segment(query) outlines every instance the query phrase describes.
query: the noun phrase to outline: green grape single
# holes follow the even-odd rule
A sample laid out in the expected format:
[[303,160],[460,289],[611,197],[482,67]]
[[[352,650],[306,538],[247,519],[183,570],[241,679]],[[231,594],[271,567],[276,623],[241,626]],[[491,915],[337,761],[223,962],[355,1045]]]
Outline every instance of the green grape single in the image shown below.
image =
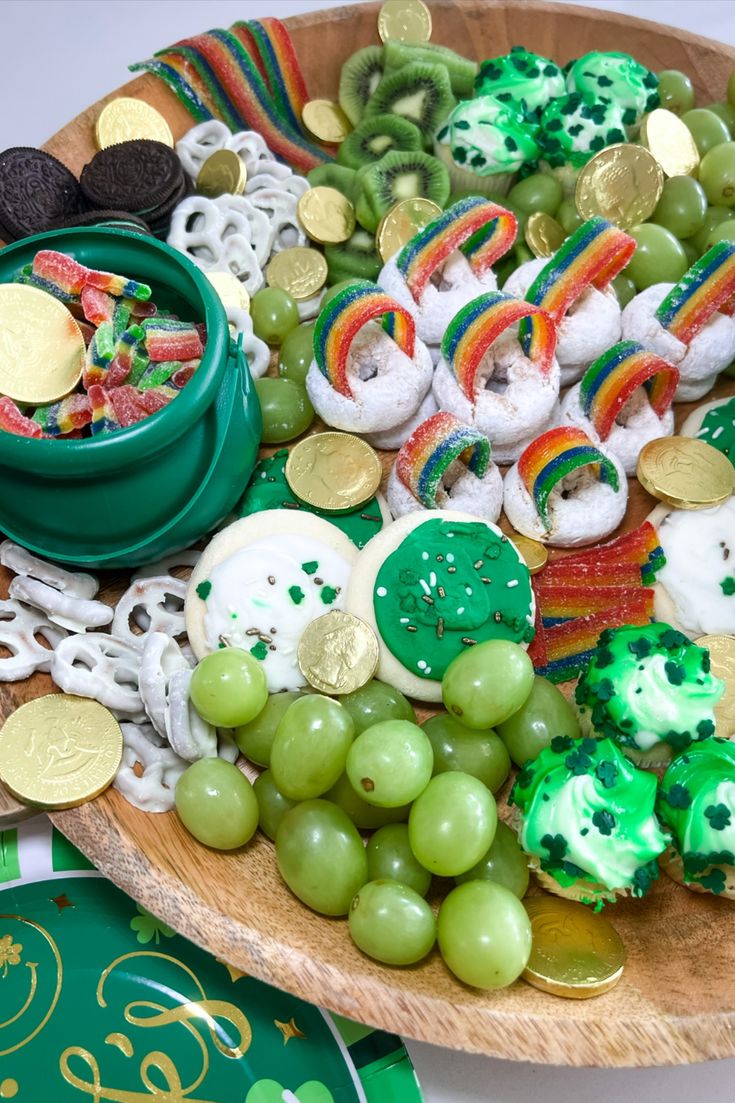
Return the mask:
[[558,221],[567,235],[572,234],[584,221],[578,211],[573,197],[562,199],[555,216]]
[[252,762],[259,766],[268,767],[270,763],[271,748],[277,727],[284,714],[291,704],[303,695],[298,691],[286,691],[269,695],[263,709],[248,723],[235,728],[233,734],[240,751]]
[[388,824],[407,822],[410,809],[410,803],[393,808],[384,808],[369,804],[356,793],[346,773],[343,773],[333,787],[324,794],[324,799],[330,800],[341,808],[359,830],[374,830]]
[[282,289],[274,287],[265,287],[256,292],[251,301],[250,311],[255,336],[272,346],[279,346],[299,323],[298,307],[292,296]]
[[534,173],[517,182],[510,190],[508,194],[509,201],[528,215],[538,212],[542,212],[554,216],[563,198],[562,186],[556,178],[544,173]]
[[691,243],[697,250],[700,255],[706,251],[708,238],[712,230],[723,222],[735,219],[735,211],[724,206],[710,206],[708,208],[702,228],[691,239]]
[[666,180],[658,203],[651,217],[651,221],[666,228],[679,239],[690,237],[701,229],[704,223],[707,211],[707,197],[701,184],[691,176],[674,176]]
[[654,223],[645,223],[632,228],[628,232],[636,241],[637,247],[624,271],[625,275],[635,283],[636,288],[640,291],[654,284],[664,282],[677,282],[687,269],[687,260],[685,252],[677,238],[667,229]]
[[288,334],[282,344],[279,352],[278,369],[279,375],[289,379],[296,383],[303,385],[311,363],[313,359],[313,337],[315,322],[299,325]]
[[375,724],[388,720],[404,720],[416,723],[415,712],[409,701],[400,691],[389,685],[374,678],[359,689],[340,697],[340,702],[352,717],[356,736]]
[[343,810],[322,798],[299,803],[282,817],[276,833],[276,858],[280,873],[290,890],[304,903],[315,911],[332,916],[347,915],[353,898],[368,879],[365,848],[357,830]]
[[249,722],[259,714],[267,702],[268,694],[266,678],[261,664],[245,649],[233,647],[225,647],[204,657],[197,665],[192,675],[190,686],[191,701],[199,715],[209,723],[217,727],[234,728]]
[[727,93],[727,99],[731,106],[735,107],[735,69],[733,69],[728,80]]
[[508,986],[520,976],[529,959],[532,943],[531,925],[527,912],[516,896],[502,885],[487,880],[475,880],[458,886],[449,893],[441,905],[437,923],[437,934],[440,951],[447,966],[464,983],[483,989],[496,989]]
[[695,108],[685,112],[682,116],[682,120],[691,132],[701,158],[710,150],[722,143],[730,141],[730,132],[725,122],[716,114],[704,108]]
[[277,788],[270,770],[264,770],[252,785],[258,804],[258,825],[265,835],[274,841],[281,820],[285,814],[298,803],[285,797]]
[[196,761],[183,772],[177,783],[175,793],[175,807],[181,822],[194,837],[206,845],[216,849],[231,850],[242,846],[250,840],[258,826],[259,811],[257,798],[249,781],[235,765],[218,758],[207,758]]
[[366,847],[369,880],[388,879],[400,882],[407,885],[421,896],[425,896],[429,889],[432,878],[431,873],[418,862],[410,846],[408,828],[405,823],[396,823],[383,826],[374,832]]
[[522,240],[518,240],[514,246],[512,252],[515,258],[516,267],[535,259],[534,255],[528,246]]
[[658,74],[659,79],[658,90],[661,106],[680,116],[694,107],[695,99],[694,87],[690,78],[683,72],[676,70],[664,70]]
[[329,302],[341,291],[355,282],[355,277],[350,277],[337,281],[324,292],[320,305],[320,311],[324,309]]
[[378,879],[367,882],[358,892],[351,903],[348,920],[350,934],[357,947],[372,959],[391,965],[408,965],[420,961],[431,951],[436,939],[436,922],[431,908],[423,898],[409,886],[393,880]]
[[449,664],[442,680],[442,697],[446,709],[467,727],[477,730],[492,728],[506,719],[519,709],[531,691],[534,675],[533,666],[526,651],[518,644],[503,640],[491,640],[476,645],[464,651]]
[[513,762],[520,767],[530,760],[535,759],[542,750],[550,745],[555,736],[567,736],[576,740],[581,734],[577,714],[558,688],[542,676],[535,675],[530,694],[519,710],[497,727],[497,733],[507,748]]
[[731,243],[735,242],[735,219],[731,219],[716,226],[708,235],[706,245],[706,251],[718,242],[723,241]]
[[636,287],[632,280],[626,276],[622,275],[618,275],[612,282],[612,286],[615,292],[622,310],[632,299],[636,293]]
[[699,170],[700,180],[708,199],[711,204],[728,208],[735,207],[735,142],[728,141],[710,150],[702,159]]
[[705,105],[706,109],[717,115],[727,125],[731,138],[735,135],[735,108],[728,102],[715,102]]
[[691,239],[685,239],[680,242],[685,253],[688,267],[690,267],[699,258],[700,254],[694,245]]
[[495,799],[488,789],[476,778],[460,772],[450,772],[436,775],[413,804],[409,816],[409,838],[412,851],[420,863],[433,873],[442,876],[456,876],[475,866],[489,848],[493,840],[497,824],[497,812]]
[[510,758],[505,745],[494,730],[477,731],[469,729],[447,713],[442,712],[426,720],[422,727],[431,741],[434,754],[433,775],[450,771],[459,771],[477,777],[493,794],[500,789],[506,780],[510,771]]
[[398,807],[411,802],[425,789],[431,777],[433,758],[431,743],[422,729],[416,724],[402,720],[388,720],[370,727],[356,737],[347,754],[346,771],[353,788],[366,802],[382,807]]
[[262,416],[261,440],[266,444],[283,443],[299,437],[307,429],[314,419],[314,410],[304,386],[288,378],[275,378],[265,377],[255,381],[254,385],[260,404]]
[[519,843],[514,832],[504,823],[498,822],[496,833],[490,848],[479,862],[469,870],[455,878],[457,883],[463,883],[474,880],[488,880],[502,885],[520,899],[524,897],[529,885],[529,875],[528,860]]
[[348,712],[335,700],[316,694],[308,694],[291,703],[284,713],[276,729],[271,749],[270,766],[274,781],[279,790],[291,800],[307,800],[322,795],[334,785],[344,770],[349,749],[354,737],[354,725]]

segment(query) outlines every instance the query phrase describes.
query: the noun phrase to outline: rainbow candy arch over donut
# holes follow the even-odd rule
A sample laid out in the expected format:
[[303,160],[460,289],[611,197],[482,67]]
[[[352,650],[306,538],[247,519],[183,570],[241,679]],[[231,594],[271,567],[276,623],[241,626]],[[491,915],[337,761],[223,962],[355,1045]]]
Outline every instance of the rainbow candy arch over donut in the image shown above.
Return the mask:
[[396,265],[417,304],[432,275],[452,253],[461,247],[476,274],[481,275],[511,248],[515,240],[517,229],[517,219],[513,213],[490,201],[476,196],[460,200],[431,222],[411,239],[397,255]]
[[692,265],[668,293],[656,311],[656,317],[663,327],[684,344],[688,344],[717,310],[732,315],[735,311],[735,244],[723,241],[717,243]]
[[332,298],[318,316],[315,326],[313,340],[314,356],[318,368],[336,391],[348,398],[353,398],[347,375],[347,365],[350,346],[357,332],[369,321],[385,317],[384,328],[408,358],[413,359],[415,344],[415,324],[409,312],[383,291],[377,284],[364,280],[356,280]]
[[428,509],[436,509],[436,494],[439,483],[450,464],[457,459],[463,460],[471,472],[481,479],[486,474],[490,460],[490,443],[484,435],[459,421],[452,413],[440,411],[422,422],[403,445],[396,459],[396,472],[399,478],[418,501]]
[[471,301],[455,315],[444,334],[441,346],[442,354],[466,397],[474,403],[477,372],[484,355],[496,339],[507,329],[522,319],[528,322],[530,334],[528,355],[544,375],[550,371],[556,345],[556,327],[549,314],[542,309],[523,300],[515,299],[501,292],[489,292]]
[[670,408],[679,380],[679,369],[638,342],[627,340],[616,344],[591,364],[580,382],[580,406],[593,425],[600,438],[606,441],[613,427],[617,416],[638,387],[645,386],[649,403],[659,418]]
[[549,526],[548,501],[554,487],[565,477],[582,466],[594,465],[598,468],[600,481],[607,483],[617,492],[619,485],[618,472],[611,460],[595,447],[586,433],[578,427],[564,426],[548,430],[525,449],[518,461],[518,472],[528,492],[534,500],[539,515],[545,526]]

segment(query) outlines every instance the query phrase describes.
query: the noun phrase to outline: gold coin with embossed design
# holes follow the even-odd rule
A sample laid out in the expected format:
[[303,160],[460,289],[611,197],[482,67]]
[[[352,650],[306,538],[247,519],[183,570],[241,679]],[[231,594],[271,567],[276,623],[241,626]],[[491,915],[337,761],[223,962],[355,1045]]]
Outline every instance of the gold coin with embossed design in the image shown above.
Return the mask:
[[702,509],[712,507],[724,501],[735,492],[735,470],[726,456],[701,439],[679,436],[654,439],[644,446],[638,457],[636,475],[646,491],[663,502],[680,509]]
[[337,244],[349,239],[354,231],[356,223],[354,207],[346,197],[334,188],[326,186],[311,187],[299,198],[297,208],[298,217],[307,235],[319,244]]
[[381,220],[376,233],[376,247],[384,263],[398,252],[421,230],[442,213],[440,207],[431,200],[421,197],[401,200],[388,210]]
[[298,301],[308,300],[317,294],[325,284],[328,273],[327,263],[322,253],[307,247],[295,246],[276,253],[268,265],[266,272],[266,280],[269,286],[281,288]]
[[530,957],[522,978],[535,987],[552,994],[568,998],[582,999],[600,995],[614,987],[621,978],[625,961],[625,949],[619,934],[608,920],[579,903],[552,896],[529,897],[523,902],[531,921],[533,943]]
[[700,157],[692,134],[684,122],[671,111],[661,108],[656,108],[642,119],[640,131],[640,141],[653,155],[660,165],[665,175],[669,177],[692,174],[699,167]]
[[334,610],[312,621],[305,629],[298,644],[297,659],[300,670],[311,686],[320,692],[331,695],[342,695],[353,692],[367,683],[375,674],[379,658],[379,645],[374,631],[367,623],[350,613]]
[[85,357],[85,342],[79,326],[65,305],[45,291],[26,285],[8,283],[0,285],[0,393],[20,403],[45,404],[60,400],[73,389],[81,378]]
[[146,102],[132,97],[116,97],[105,106],[98,117],[95,126],[95,136],[98,149],[102,150],[121,142],[144,139],[155,140],[173,148],[174,140],[169,126],[165,118],[152,106]]
[[291,449],[285,467],[285,477],[290,488],[296,497],[313,508],[337,514],[352,511],[367,502],[377,491],[382,475],[381,463],[376,453],[365,441],[351,434],[337,431],[328,431],[306,437]]
[[61,809],[74,807],[99,795],[114,779],[122,758],[123,738],[119,724],[107,709],[92,699],[62,694],[51,694],[28,702],[11,714],[0,731],[0,779],[12,794],[25,803],[45,809]]
[[561,225],[552,217],[546,213],[538,211],[530,215],[525,225],[524,234],[526,243],[537,258],[547,258],[552,256],[564,242],[566,235]]
[[420,0],[386,0],[380,10],[378,18],[378,30],[383,43],[389,40],[421,43],[429,41],[432,31],[432,18],[428,7]]
[[709,650],[712,673],[723,680],[725,684],[724,694],[714,709],[716,721],[716,735],[730,740],[735,734],[735,637],[723,635],[705,635],[693,641],[699,646]]
[[243,195],[248,177],[245,163],[233,150],[221,149],[211,154],[202,165],[197,176],[196,189],[198,193],[210,198],[216,198],[224,194],[237,195]]
[[321,142],[331,144],[340,144],[348,135],[352,129],[351,123],[339,104],[331,100],[323,99],[315,99],[306,103],[302,111],[302,122],[312,137]]
[[575,202],[580,215],[585,219],[601,216],[626,230],[646,220],[656,207],[663,188],[664,174],[656,159],[650,151],[641,145],[618,143],[610,146],[596,154],[580,171],[575,190]]
[[548,560],[548,549],[539,542],[516,533],[511,533],[510,539],[522,557],[531,575],[538,573],[544,568]]

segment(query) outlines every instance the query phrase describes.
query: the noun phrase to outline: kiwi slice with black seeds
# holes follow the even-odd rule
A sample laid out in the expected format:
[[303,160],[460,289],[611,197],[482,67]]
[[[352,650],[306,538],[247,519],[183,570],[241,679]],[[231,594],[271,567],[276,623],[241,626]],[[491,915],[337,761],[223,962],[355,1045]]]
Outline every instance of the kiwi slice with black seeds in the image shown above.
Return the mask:
[[383,61],[383,48],[378,46],[369,46],[356,51],[344,64],[341,71],[338,96],[339,104],[352,124],[356,127],[362,116],[366,105],[382,79],[384,66]]
[[474,83],[479,67],[476,63],[444,46],[430,43],[415,44],[392,39],[384,44],[384,62],[386,75],[406,65],[417,61],[433,64],[440,63],[446,66],[452,91],[458,98],[471,98],[474,91]]
[[345,195],[354,205],[359,191],[356,170],[332,162],[317,166],[308,172],[307,177],[311,187],[317,187],[324,186],[333,188]]
[[331,285],[345,279],[356,278],[375,280],[381,269],[382,263],[376,251],[374,235],[359,227],[346,242],[336,245],[327,245],[324,250],[328,271],[328,283]]
[[357,220],[366,229],[374,234],[383,215],[399,201],[410,198],[422,197],[432,200],[443,208],[449,196],[450,182],[447,167],[432,155],[419,151],[396,151],[388,153],[377,162],[358,171],[357,180],[360,190],[355,207]]
[[404,66],[392,74],[384,76],[365,108],[365,118],[386,114],[394,114],[407,119],[419,128],[427,148],[431,143],[435,132],[445,120],[455,106],[447,70],[444,65],[416,62]]
[[407,151],[417,151],[422,149],[423,143],[421,132],[414,124],[397,115],[377,115],[370,118],[363,119],[357,127],[340,145],[337,157],[338,162],[353,169],[357,169],[380,160],[386,153],[396,149]]

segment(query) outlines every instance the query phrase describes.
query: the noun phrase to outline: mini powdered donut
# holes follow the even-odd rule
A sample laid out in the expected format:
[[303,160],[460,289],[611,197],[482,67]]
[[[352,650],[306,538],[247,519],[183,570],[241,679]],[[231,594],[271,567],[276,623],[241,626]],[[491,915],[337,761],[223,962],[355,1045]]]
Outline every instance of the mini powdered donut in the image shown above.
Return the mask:
[[578,426],[584,430],[593,442],[603,442],[608,451],[618,457],[627,475],[635,474],[638,457],[643,446],[649,441],[673,434],[674,417],[671,405],[679,379],[679,370],[635,341],[620,341],[589,366],[580,383],[570,388],[561,403],[561,422]]
[[516,530],[529,538],[560,547],[569,547],[595,543],[614,530],[624,517],[628,498],[627,480],[620,461],[600,446],[596,446],[582,430],[573,426],[563,426],[548,431],[527,448],[505,477],[504,507],[507,518]]
[[[416,338],[414,321],[409,312],[372,282],[357,279],[333,297],[318,317],[314,332],[314,357],[306,377],[307,392],[317,413],[331,427],[359,433],[372,433],[391,429],[406,422],[416,411],[430,388],[433,370],[430,354],[424,343]],[[387,319],[384,329],[376,322],[378,318]]]
[[451,661],[473,644],[491,639],[513,640],[526,648],[534,634],[535,603],[528,570],[515,546],[496,526],[467,513],[452,511],[427,511],[405,515],[374,537],[358,556],[348,587],[346,608],[372,626],[379,637],[380,653],[377,677],[418,700],[435,703],[441,700],[441,679]]
[[735,357],[735,258],[735,243],[719,242],[692,265],[677,284],[665,283],[654,284],[635,296],[622,312],[622,337],[638,341],[676,366],[681,374],[674,401],[694,401],[705,395],[713,386],[717,376]]
[[389,475],[386,493],[389,507],[394,519],[421,510],[451,509],[471,513],[484,520],[495,522],[501,512],[503,492],[502,478],[497,467],[492,461],[490,442],[478,431],[461,423],[450,413],[441,410],[420,424],[400,450]]
[[693,437],[703,440],[724,454],[735,464],[735,397],[726,397],[703,405],[695,410],[685,421],[680,431],[681,435]]
[[375,449],[387,451],[393,451],[399,449],[422,422],[439,410],[432,390],[429,390],[414,414],[404,422],[390,429],[373,433],[363,434],[365,440]]

